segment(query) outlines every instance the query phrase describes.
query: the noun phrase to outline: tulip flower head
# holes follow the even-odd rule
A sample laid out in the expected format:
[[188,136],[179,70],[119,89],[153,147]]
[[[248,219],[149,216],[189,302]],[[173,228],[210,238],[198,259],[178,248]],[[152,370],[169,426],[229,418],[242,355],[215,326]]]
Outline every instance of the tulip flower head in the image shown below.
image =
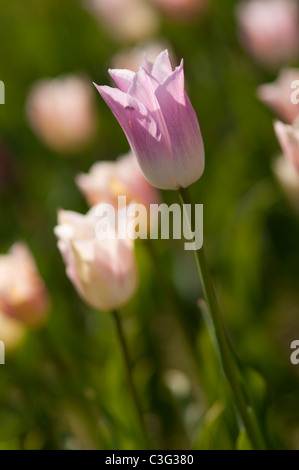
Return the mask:
[[155,35],[159,25],[159,16],[151,4],[146,0],[82,0],[88,10],[92,12],[94,15],[107,30],[112,35],[121,42],[133,42],[142,40]]
[[113,88],[106,86],[95,86],[119,122],[137,159],[143,174],[150,184],[161,189],[177,189],[188,186],[198,180],[204,171],[204,146],[196,114],[184,89],[184,77],[183,62],[173,70],[167,50],[159,54],[154,63],[145,60],[137,73],[127,70],[114,69],[109,71],[118,88]]
[[272,67],[281,65],[297,57],[299,53],[299,14],[298,3],[294,0],[244,0],[237,5],[236,11],[239,28],[240,38],[244,46],[255,59],[264,65]]
[[28,118],[31,126],[38,136],[51,148],[56,151],[66,153],[73,152],[87,145],[94,135],[97,125],[97,120],[94,103],[94,99],[90,85],[86,79],[75,75],[71,75],[54,79],[48,79],[41,80],[34,84],[28,96],[26,108]]
[[79,174],[76,180],[78,186],[86,198],[90,206],[103,202],[111,204],[116,208],[118,207],[118,196],[126,196],[127,205],[133,202],[143,204],[148,207],[152,204],[159,203],[159,195],[156,189],[151,186],[144,177],[141,171],[135,156],[131,152],[121,157],[115,162],[102,161],[93,165],[88,174]]
[[26,325],[33,327],[39,326],[43,322],[49,306],[48,296],[43,282],[39,275],[34,261],[31,254],[26,246],[22,243],[16,243],[11,248],[8,254],[0,256],[0,311],[7,316],[20,321]]
[[94,206],[85,216],[71,211],[60,210],[58,214],[58,225],[55,229],[55,233],[58,238],[58,246],[66,266],[66,273],[78,292],[87,303],[98,310],[111,310],[119,307],[126,303],[135,293],[137,286],[137,270],[134,253],[134,248],[132,240],[115,238],[111,237],[104,240],[96,238],[96,225],[97,221],[96,212],[98,206]]
[[258,88],[258,95],[259,99],[275,112],[279,118],[291,125],[299,114],[299,93],[297,88],[295,88],[296,83],[299,83],[299,69],[291,68],[286,68],[281,71],[276,81],[275,82],[262,85]]

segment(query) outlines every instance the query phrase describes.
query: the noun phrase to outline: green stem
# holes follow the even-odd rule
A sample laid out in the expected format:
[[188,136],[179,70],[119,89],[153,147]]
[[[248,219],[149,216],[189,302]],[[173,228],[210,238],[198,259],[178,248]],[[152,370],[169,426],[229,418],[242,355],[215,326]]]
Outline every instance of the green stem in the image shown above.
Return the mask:
[[[213,327],[213,331],[225,375],[230,385],[234,395],[237,408],[248,436],[252,443],[254,449],[265,449],[266,447],[263,437],[261,433],[252,408],[249,403],[241,382],[237,364],[225,330],[218,303],[210,275],[203,247],[194,251],[197,265],[206,301],[209,318],[209,322]],[[180,189],[179,193],[183,206],[186,204],[191,204],[190,196],[186,189]]]
[[128,349],[125,337],[123,328],[120,317],[117,311],[113,309],[112,313],[115,323],[118,337],[124,361],[126,369],[128,383],[131,394],[132,400],[135,407],[138,419],[140,426],[146,445],[148,446],[149,440],[145,423],[141,407],[139,401],[137,393],[135,387],[132,375],[132,371],[130,358]]

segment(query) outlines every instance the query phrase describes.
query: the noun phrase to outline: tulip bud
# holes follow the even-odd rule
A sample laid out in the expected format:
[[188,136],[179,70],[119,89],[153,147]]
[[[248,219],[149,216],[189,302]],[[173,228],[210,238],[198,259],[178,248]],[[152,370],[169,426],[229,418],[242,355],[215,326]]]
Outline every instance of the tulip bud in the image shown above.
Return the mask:
[[119,307],[126,303],[135,293],[137,286],[137,269],[134,254],[134,247],[131,239],[120,239],[116,237],[110,237],[104,240],[96,238],[96,225],[97,221],[96,214],[98,207],[97,205],[84,216],[75,212],[60,210],[58,214],[58,225],[55,229],[55,233],[58,238],[58,247],[65,263],[67,275],[74,285],[78,292],[87,303],[98,310],[111,310]]
[[51,80],[41,80],[34,85],[29,94],[27,101],[27,115],[31,126],[38,136],[42,140],[52,149],[59,152],[72,152],[82,148],[92,139],[95,133],[97,122],[92,91],[86,79],[76,76],[68,76]]
[[7,255],[0,255],[0,311],[4,314],[10,317],[18,320],[29,326],[34,327],[39,326],[44,320],[48,309],[49,303],[48,296],[43,282],[39,275],[34,261],[27,247],[22,243],[15,243],[12,247]]
[[157,31],[159,20],[158,15],[150,3],[145,0],[85,0],[85,5],[113,36],[120,41],[126,41],[130,42],[139,41],[154,35]]
[[135,156],[131,153],[121,157],[115,162],[102,161],[93,165],[88,174],[79,174],[76,180],[78,186],[86,198],[90,206],[103,202],[111,204],[116,210],[118,207],[118,196],[126,196],[126,204],[133,202],[145,205],[147,208],[152,204],[159,203],[159,195],[156,189],[151,186],[144,177],[141,171]]
[[279,66],[298,57],[299,51],[299,11],[297,2],[294,0],[246,0],[238,4],[236,12],[239,28],[240,38],[245,47],[254,58],[262,64],[268,66]]
[[277,80],[275,82],[263,85],[258,88],[258,96],[262,102],[269,106],[279,117],[281,119],[291,124],[299,114],[299,94],[298,90],[299,82],[299,69],[283,69],[280,73]]
[[198,180],[204,171],[204,151],[203,142],[196,114],[184,89],[184,80],[183,61],[173,72],[168,52],[164,51],[157,58],[154,64],[145,60],[143,65],[137,73],[127,70],[110,70],[110,74],[114,80],[118,88],[113,88],[106,86],[95,86],[121,125],[126,135],[132,150],[136,156],[141,169],[145,177],[153,186],[163,189],[177,189],[188,186]]

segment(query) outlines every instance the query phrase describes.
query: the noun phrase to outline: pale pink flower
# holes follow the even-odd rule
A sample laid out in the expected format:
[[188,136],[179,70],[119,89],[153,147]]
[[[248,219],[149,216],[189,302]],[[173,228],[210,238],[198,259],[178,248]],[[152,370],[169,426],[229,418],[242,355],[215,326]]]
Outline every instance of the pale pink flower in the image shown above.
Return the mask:
[[133,242],[130,238],[122,239],[111,237],[103,240],[96,237],[96,224],[98,220],[96,216],[97,205],[84,216],[75,212],[60,210],[58,214],[58,225],[55,229],[55,233],[58,238],[58,246],[66,266],[66,273],[83,299],[94,308],[101,310],[111,310],[119,307],[126,303],[133,295],[137,288],[137,270]]
[[274,126],[277,137],[279,141],[285,157],[291,162],[293,166],[297,171],[299,176],[299,120],[292,125],[285,124],[279,121],[275,122]]
[[95,133],[97,125],[97,120],[94,103],[94,97],[89,82],[84,78],[73,75],[52,79],[47,79],[41,80],[34,84],[28,96],[26,108],[28,118],[32,128],[41,140],[45,142],[49,147],[59,152],[73,152],[79,150],[87,144],[93,137]]
[[135,156],[131,153],[121,157],[115,162],[102,161],[93,165],[88,174],[79,174],[76,180],[78,186],[86,198],[90,206],[94,205],[101,202],[105,202],[110,204],[117,209],[118,205],[118,196],[126,196],[126,203],[129,204],[132,202],[143,204],[148,207],[152,204],[159,203],[159,195],[156,189],[151,186],[144,177],[141,171]]
[[16,243],[11,248],[8,254],[0,256],[0,311],[4,314],[10,317],[18,320],[32,327],[38,326],[44,321],[49,305],[49,300],[44,283],[39,274],[31,254],[26,245],[22,243]]
[[132,71],[115,69],[109,71],[118,88],[113,88],[106,86],[96,86],[99,92],[118,120],[126,135],[132,150],[136,156],[142,171],[147,180],[154,186],[163,189],[177,189],[181,187],[186,187],[198,180],[204,171],[204,146],[196,114],[185,91],[184,80],[183,62],[173,71],[167,50],[163,51],[157,58],[154,64],[145,60],[137,74]]
[[240,37],[242,42],[247,50],[261,63],[268,66],[278,66],[288,62],[299,56],[299,14],[298,3],[294,0],[245,0],[238,4],[236,9]]
[[299,69],[289,68],[281,71],[276,81],[275,82],[262,85],[258,88],[258,96],[262,102],[263,102],[270,108],[283,120],[291,124],[299,114],[299,96],[298,87],[294,88],[297,81],[299,84]]
[[87,9],[91,11],[95,16],[115,38],[121,41],[133,42],[142,40],[155,35],[159,25],[159,18],[157,13],[151,4],[146,0],[85,0],[84,3]]

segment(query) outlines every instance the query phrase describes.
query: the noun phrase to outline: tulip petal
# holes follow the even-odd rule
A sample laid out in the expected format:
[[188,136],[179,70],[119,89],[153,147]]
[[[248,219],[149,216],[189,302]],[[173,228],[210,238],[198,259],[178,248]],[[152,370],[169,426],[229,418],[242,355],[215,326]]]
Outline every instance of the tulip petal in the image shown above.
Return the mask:
[[128,94],[136,98],[145,105],[148,110],[152,112],[160,108],[156,97],[154,93],[159,84],[157,80],[153,78],[150,74],[143,69],[140,69],[134,76],[130,87],[128,90]]
[[178,68],[158,86],[155,92],[166,123],[173,151],[174,178],[179,184],[179,186],[186,187],[199,179],[203,172],[204,168],[204,151],[203,142],[196,114],[184,89],[184,81],[183,60]]
[[151,75],[160,83],[173,72],[172,65],[170,60],[169,55],[167,50],[163,50],[157,57],[154,63],[152,68]]
[[134,77],[135,73],[133,71],[125,69],[109,69],[108,71],[111,77],[114,81],[119,90],[120,90],[126,93],[130,87]]
[[143,57],[142,63],[140,68],[143,69],[150,74],[152,74],[153,64],[154,63],[146,59],[146,57]]
[[168,163],[171,159],[171,152],[168,138],[161,130],[152,113],[136,98],[119,90],[104,86],[99,86],[95,85],[102,97],[117,119],[127,137],[129,143],[138,160],[142,171],[149,182],[155,186],[162,189],[173,189],[174,184],[178,187],[173,177],[172,166]]
[[169,149],[171,148],[171,144],[169,138],[167,127],[156,96],[155,91],[159,85],[156,79],[155,79],[147,72],[143,69],[140,69],[135,75],[133,79],[132,83],[128,91],[128,94],[136,98],[145,105],[146,109],[151,112],[161,132],[167,141],[168,141]]

